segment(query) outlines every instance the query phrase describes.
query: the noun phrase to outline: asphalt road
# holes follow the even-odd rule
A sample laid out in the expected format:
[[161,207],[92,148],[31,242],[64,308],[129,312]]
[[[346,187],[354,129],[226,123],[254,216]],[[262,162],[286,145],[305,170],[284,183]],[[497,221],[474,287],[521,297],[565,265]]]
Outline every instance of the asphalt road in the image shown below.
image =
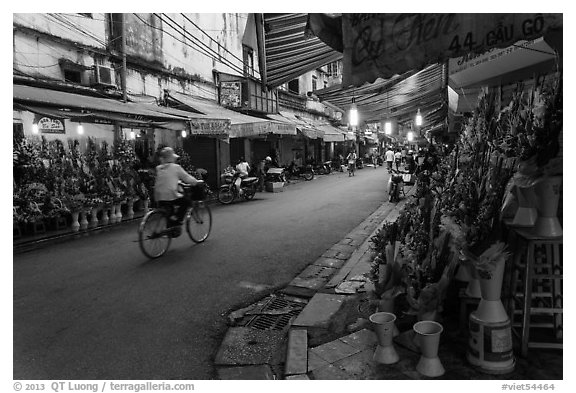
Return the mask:
[[281,193],[258,193],[253,201],[213,206],[213,230],[205,244],[194,245],[185,234],[174,240],[168,253],[158,260],[149,261],[141,253],[137,245],[136,223],[14,256],[13,266],[13,341],[14,379],[127,379],[200,380],[216,378],[213,359],[226,331],[226,317],[229,312],[252,303],[276,289],[284,287],[300,272],[362,221],[384,202],[388,175],[384,167],[360,169],[353,178],[341,173],[318,177],[314,181],[291,184]]

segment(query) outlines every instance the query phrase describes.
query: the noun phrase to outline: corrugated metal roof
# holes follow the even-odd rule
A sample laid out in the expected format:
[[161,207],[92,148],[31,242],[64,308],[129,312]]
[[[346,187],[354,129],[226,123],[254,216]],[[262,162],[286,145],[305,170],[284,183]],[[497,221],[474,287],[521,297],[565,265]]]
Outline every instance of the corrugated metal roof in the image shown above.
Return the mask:
[[315,36],[306,35],[307,13],[288,13],[286,14],[264,14],[265,48],[267,83],[269,88],[276,87],[297,77],[307,72],[342,58],[342,54],[335,51]]

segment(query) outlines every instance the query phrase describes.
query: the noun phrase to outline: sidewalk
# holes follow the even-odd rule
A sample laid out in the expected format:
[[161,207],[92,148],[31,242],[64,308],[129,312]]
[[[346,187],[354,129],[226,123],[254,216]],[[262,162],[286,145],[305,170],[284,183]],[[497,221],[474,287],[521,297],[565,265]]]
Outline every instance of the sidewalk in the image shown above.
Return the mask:
[[[437,379],[421,376],[415,369],[420,355],[409,339],[415,318],[410,316],[401,317],[395,322],[401,334],[393,340],[401,361],[392,365],[382,365],[371,360],[378,341],[367,318],[373,312],[368,305],[369,283],[362,277],[369,272],[374,255],[369,240],[385,221],[394,221],[408,198],[403,198],[396,206],[386,202],[362,223],[310,265],[279,293],[244,309],[233,312],[229,317],[231,325],[215,358],[219,379],[255,380],[259,379],[316,380],[356,380],[379,379],[411,380],[428,379],[453,380],[561,380],[563,376],[563,352],[558,350],[538,350],[538,357],[532,349],[530,358],[524,359],[515,354],[515,371],[504,375],[485,374],[471,366],[466,359],[468,344],[468,326],[462,326],[459,314],[458,281],[451,288],[443,315],[443,326],[439,354],[446,373]],[[406,187],[408,197],[414,191]]]

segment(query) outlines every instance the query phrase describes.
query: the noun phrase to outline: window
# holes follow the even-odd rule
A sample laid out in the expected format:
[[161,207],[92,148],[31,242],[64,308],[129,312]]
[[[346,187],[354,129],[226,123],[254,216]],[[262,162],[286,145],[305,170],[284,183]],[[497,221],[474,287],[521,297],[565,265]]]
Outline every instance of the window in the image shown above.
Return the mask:
[[327,74],[330,76],[338,76],[339,74],[338,66],[338,62],[332,62],[327,65]]
[[299,94],[299,80],[297,79],[291,80],[293,81],[288,82],[288,91],[294,93]]
[[63,70],[64,74],[64,80],[67,82],[77,83],[80,84],[81,82],[81,73],[78,71],[65,69]]
[[243,57],[244,75],[247,76],[254,76],[254,60],[253,49],[245,45],[243,45]]
[[318,90],[317,89],[317,76],[313,75],[312,78],[312,91]]

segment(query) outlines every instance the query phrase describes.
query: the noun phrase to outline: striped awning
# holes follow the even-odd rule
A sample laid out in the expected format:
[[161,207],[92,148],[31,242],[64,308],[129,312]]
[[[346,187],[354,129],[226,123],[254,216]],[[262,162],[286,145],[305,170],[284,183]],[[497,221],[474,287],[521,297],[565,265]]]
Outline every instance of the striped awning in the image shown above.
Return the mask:
[[317,68],[342,58],[342,53],[336,52],[317,37],[306,33],[308,13],[289,13],[287,14],[264,14],[266,83],[269,88],[274,88]]

